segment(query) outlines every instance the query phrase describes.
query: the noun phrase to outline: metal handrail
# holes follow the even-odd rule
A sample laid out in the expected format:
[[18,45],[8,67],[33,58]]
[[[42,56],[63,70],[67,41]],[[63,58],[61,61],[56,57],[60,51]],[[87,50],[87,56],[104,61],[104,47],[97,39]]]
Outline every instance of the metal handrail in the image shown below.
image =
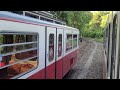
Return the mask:
[[28,42],[20,43],[8,44],[1,44],[0,47],[1,49],[1,47],[10,46],[23,45],[31,44],[38,43],[37,41],[33,42]]
[[38,47],[35,48],[27,49],[18,51],[6,53],[5,54],[1,54],[2,58],[4,56],[6,56],[19,53],[30,51],[39,49],[38,48]]
[[12,65],[14,65],[18,63],[24,62],[37,57],[38,56],[35,56],[25,59],[17,61],[11,64],[5,65],[7,66],[0,67],[0,69],[2,69],[8,67]]
[[[52,23],[61,24],[61,25],[66,25],[66,23],[63,21],[57,19],[59,19],[53,18],[52,14],[49,13],[44,11],[21,11],[22,14],[19,15],[27,16],[26,14],[29,14],[33,16],[38,17],[36,19],[42,20],[41,18],[43,18],[44,20],[49,22],[52,21]],[[9,12],[15,13],[15,11],[8,11]],[[40,12],[42,13],[46,13],[47,15],[44,14],[40,14]],[[16,12],[16,14],[20,14]],[[46,19],[46,20],[45,19]],[[49,21],[48,20],[49,20]]]

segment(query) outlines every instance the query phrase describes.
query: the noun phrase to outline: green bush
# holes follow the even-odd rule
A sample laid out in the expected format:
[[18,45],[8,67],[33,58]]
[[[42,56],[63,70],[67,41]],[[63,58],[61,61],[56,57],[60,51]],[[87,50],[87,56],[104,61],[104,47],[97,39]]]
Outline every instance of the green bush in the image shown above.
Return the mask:
[[101,30],[91,30],[93,31],[89,30],[85,30],[82,34],[83,38],[84,37],[97,38],[102,38],[103,36],[103,32],[102,34]]

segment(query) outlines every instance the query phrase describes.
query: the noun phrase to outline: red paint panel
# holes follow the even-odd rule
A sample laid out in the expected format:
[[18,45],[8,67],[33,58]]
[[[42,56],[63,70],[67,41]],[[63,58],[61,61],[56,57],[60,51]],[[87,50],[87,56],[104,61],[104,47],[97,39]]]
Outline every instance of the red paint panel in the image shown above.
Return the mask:
[[38,72],[29,77],[28,79],[45,79],[45,69],[43,69]]
[[[69,54],[63,58],[57,61],[56,64],[56,79],[62,79],[62,78],[66,73],[67,75],[67,73],[74,64],[76,63],[77,59],[78,58],[74,58],[72,57],[75,57],[79,52],[79,49],[78,49],[73,52]],[[46,68],[46,79],[55,79],[55,63],[54,63],[50,65]],[[38,72],[29,77],[28,79],[45,79],[44,75],[45,77],[45,69],[43,69]],[[72,59],[73,58],[73,60],[73,62],[70,67],[70,60],[72,60]],[[62,67],[62,63],[63,65],[63,70]]]
[[55,79],[55,63],[52,64],[46,67],[46,79]]
[[62,59],[64,58],[61,59],[56,62],[56,79],[62,79]]
[[77,60],[77,58],[73,59],[73,65],[75,65]]
[[73,65],[76,63],[77,58],[73,58],[78,54],[78,51],[79,49],[76,50],[67,55],[63,58],[63,76],[65,76]]
[[70,66],[70,56],[68,55],[64,57],[63,62],[63,75],[64,77],[66,73],[67,75],[68,70],[69,72]]
[[77,51],[73,51],[70,55],[71,56],[70,61],[70,67],[74,66],[73,65],[75,55],[76,56],[75,52]]
[[77,56],[73,58],[73,65],[72,66],[76,64],[77,58]]

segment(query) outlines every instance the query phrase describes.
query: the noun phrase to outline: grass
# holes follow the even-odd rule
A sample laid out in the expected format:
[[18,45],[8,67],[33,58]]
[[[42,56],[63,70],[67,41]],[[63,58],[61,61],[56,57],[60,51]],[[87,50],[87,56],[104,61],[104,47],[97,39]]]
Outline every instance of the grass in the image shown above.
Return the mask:
[[98,42],[103,43],[103,38],[91,38],[92,40]]
[[96,38],[84,37],[91,40],[92,40],[96,42],[103,43],[103,38]]

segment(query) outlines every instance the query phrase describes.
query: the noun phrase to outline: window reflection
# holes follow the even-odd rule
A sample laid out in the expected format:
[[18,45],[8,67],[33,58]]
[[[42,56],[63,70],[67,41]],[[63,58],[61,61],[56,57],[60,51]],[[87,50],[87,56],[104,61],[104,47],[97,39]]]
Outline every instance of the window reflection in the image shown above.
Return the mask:
[[54,58],[54,34],[50,34],[49,37],[49,61],[52,61]]
[[59,34],[58,43],[58,56],[59,58],[62,54],[62,34]]
[[73,48],[77,47],[77,35],[73,35]]
[[[37,43],[37,35],[24,35],[20,34],[22,35],[15,34],[17,35],[13,34],[2,34],[4,35],[0,35],[0,45],[2,45],[2,47],[0,47],[0,78],[2,79],[7,78],[11,78],[22,73],[27,71],[31,69],[36,67],[37,65],[37,46],[38,48]],[[32,44],[27,44],[30,42]],[[18,44],[23,43],[20,45]],[[8,46],[3,46],[6,45]]]
[[72,49],[72,34],[67,34],[66,45],[66,51],[68,51]]

